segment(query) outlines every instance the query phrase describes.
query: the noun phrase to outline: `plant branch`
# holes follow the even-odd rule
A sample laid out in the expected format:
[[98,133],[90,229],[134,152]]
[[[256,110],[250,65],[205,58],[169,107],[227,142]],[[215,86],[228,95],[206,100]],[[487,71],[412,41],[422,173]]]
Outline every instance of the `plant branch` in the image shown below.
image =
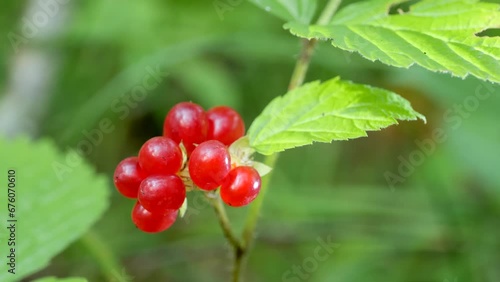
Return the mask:
[[[240,281],[243,263],[246,256],[253,242],[258,219],[261,211],[265,195],[270,183],[273,172],[272,171],[262,179],[262,183],[261,190],[258,196],[251,205],[245,224],[241,241],[236,237],[232,231],[226,212],[219,196],[212,198],[207,194],[208,197],[215,211],[224,234],[228,241],[232,245],[234,252],[234,263],[232,281],[236,282]],[[302,85],[305,79],[311,60],[317,40],[315,39],[308,40],[304,38],[302,50],[292,74],[288,89],[290,91]],[[317,24],[323,25],[328,23],[339,7],[341,0],[330,0],[325,7],[318,20]],[[273,168],[278,158],[278,154],[268,156],[264,162],[269,166]]]
[[303,39],[303,45],[302,50],[293,72],[288,88],[289,91],[294,89],[302,85],[305,79],[314,50],[317,40],[313,39],[311,40]]
[[[250,211],[249,211],[243,232],[243,236],[242,240],[243,250],[246,251],[251,244],[253,240],[255,230],[265,196],[269,186],[272,174],[271,172],[263,178],[262,183],[261,189],[259,193],[259,197],[256,198],[250,207]],[[268,167],[274,167],[278,157],[278,153],[273,155],[267,156],[264,162]]]
[[[290,81],[289,85],[288,90],[292,90],[302,85],[305,79],[315,47],[318,41],[314,39],[309,40],[304,38],[302,51],[297,62]],[[321,14],[316,24],[321,25],[329,24],[328,23],[338,9],[341,3],[341,0],[330,0]]]
[[[225,230],[224,232],[226,237],[233,247],[234,251],[233,277],[232,282],[238,282],[241,275],[242,266],[244,260],[244,256],[248,253],[249,247],[253,241],[253,237],[262,205],[263,204],[263,200],[271,179],[270,174],[269,174],[263,178],[261,189],[259,193],[259,197],[256,198],[250,207],[250,209],[245,225],[241,241],[232,239],[235,235],[231,235],[232,238],[229,238]],[[266,158],[265,164],[271,167],[275,165],[278,155],[274,154]],[[223,226],[222,223],[221,224],[223,231],[228,225]],[[219,221],[221,222],[221,218],[219,216]]]
[[338,9],[342,1],[343,0],[330,0],[325,7],[318,20],[316,23],[318,25],[324,25],[328,24]]
[[[273,171],[271,171],[263,180],[259,197],[252,203],[249,214],[248,215],[243,234],[243,246],[245,251],[247,250],[253,239],[253,235],[260,212],[265,194],[269,185]],[[310,40],[304,39],[302,50],[291,77],[288,89],[292,90],[303,84],[307,73],[317,40],[314,39]],[[321,14],[316,24],[324,24],[328,23],[338,8],[342,0],[330,0]],[[273,154],[275,155],[268,156],[264,162],[270,167],[274,167],[279,154]]]
[[233,233],[230,222],[229,220],[224,206],[219,195],[220,194],[213,194],[208,192],[204,194],[214,209],[215,212],[222,230],[227,240],[235,250],[240,250],[243,248],[241,243],[237,236]]
[[80,239],[81,244],[87,249],[90,254],[94,257],[107,281],[122,282],[128,282],[132,280],[127,274],[124,269],[120,264],[117,259],[109,248],[107,244],[103,242],[101,237],[94,231],[91,230]]

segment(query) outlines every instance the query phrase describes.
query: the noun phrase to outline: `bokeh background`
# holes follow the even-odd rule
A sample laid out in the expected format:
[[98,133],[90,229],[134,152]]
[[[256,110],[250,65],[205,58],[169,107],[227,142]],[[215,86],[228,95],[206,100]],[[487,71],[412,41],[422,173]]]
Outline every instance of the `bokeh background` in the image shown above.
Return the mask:
[[[0,10],[0,31],[3,35],[0,56],[0,129],[4,136],[28,135],[36,139],[50,139],[63,151],[69,150],[86,138],[83,132],[98,128],[100,119],[109,118],[116,127],[84,158],[109,179],[110,207],[90,232],[53,259],[49,267],[25,280],[48,275],[85,277],[91,281],[107,281],[103,270],[118,266],[124,277],[134,281],[227,281],[231,266],[231,255],[211,208],[191,193],[190,200],[195,206],[186,219],[181,219],[167,232],[151,235],[138,232],[130,220],[131,202],[115,192],[111,179],[116,164],[125,157],[136,154],[144,141],[162,133],[163,120],[168,110],[179,101],[193,101],[207,109],[220,104],[232,106],[241,113],[248,127],[269,101],[285,92],[302,43],[282,28],[280,20],[245,1],[221,1],[230,7],[222,11],[214,8],[214,1],[108,1],[60,1],[56,12],[42,28],[30,29],[25,21],[43,7],[36,1],[4,1]],[[428,122],[403,122],[380,132],[371,132],[368,138],[310,146],[287,151],[280,156],[259,223],[256,241],[244,273],[246,281],[368,281],[447,282],[500,281],[500,127],[499,123],[500,87],[474,78],[460,79],[418,68],[398,69],[367,61],[357,55],[337,50],[323,42],[317,47],[306,81],[336,77],[393,90],[409,100],[415,109],[427,117]],[[241,229],[248,208],[228,209],[235,230]],[[143,80],[149,73],[156,73],[157,83],[141,95],[132,93],[135,86],[143,86]],[[329,241],[336,246],[326,259],[317,260],[315,250],[321,245],[318,240]],[[434,142],[434,130],[441,130],[447,138],[444,142]],[[387,181],[388,172],[400,176],[396,182]],[[418,143],[428,144],[427,151],[420,149]],[[25,38],[12,40],[12,32]],[[487,98],[477,99],[478,92]]]

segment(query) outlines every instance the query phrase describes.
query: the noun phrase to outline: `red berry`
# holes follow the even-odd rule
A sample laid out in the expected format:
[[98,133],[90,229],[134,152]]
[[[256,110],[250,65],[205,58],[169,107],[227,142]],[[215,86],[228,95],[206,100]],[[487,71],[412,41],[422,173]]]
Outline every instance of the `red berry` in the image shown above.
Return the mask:
[[142,206],[147,210],[154,213],[160,213],[170,209],[179,209],[182,205],[186,196],[186,190],[183,181],[176,175],[171,175],[165,176],[156,175],[154,176],[150,176],[143,180],[139,188],[138,199]]
[[182,153],[179,147],[172,139],[164,137],[153,137],[144,143],[139,152],[139,162],[142,169],[148,174],[152,174],[169,175],[177,173],[181,169],[182,163]]
[[194,151],[192,152],[189,163],[189,174],[194,183],[200,188],[204,190],[212,190],[217,188],[228,173],[231,167],[230,155],[225,145],[218,141],[214,140],[210,140],[203,143],[196,147]]
[[208,124],[205,112],[202,107],[194,103],[188,102],[183,102],[174,106],[167,115],[164,124],[164,131],[163,135],[169,137],[179,144],[182,141],[189,155],[194,150],[195,146],[194,144],[200,144],[206,140]]
[[138,202],[137,202],[132,210],[131,216],[132,220],[136,227],[144,232],[150,233],[154,233],[161,232],[169,228],[176,220],[178,214],[178,210],[168,210],[162,213],[152,213],[147,210]]
[[253,167],[243,166],[232,169],[221,184],[220,193],[222,200],[228,205],[236,207],[245,206],[254,200],[257,196],[261,187],[261,178],[258,172]]
[[121,161],[117,166],[114,173],[114,182],[115,186],[120,193],[124,196],[130,198],[137,198],[139,187],[142,180],[146,177],[138,163],[138,157],[130,157]]
[[217,140],[228,146],[238,139],[244,136],[245,132],[245,126],[243,121],[240,115],[236,111],[229,107],[225,106],[219,106],[211,109],[207,112],[208,124],[208,129],[207,140]]

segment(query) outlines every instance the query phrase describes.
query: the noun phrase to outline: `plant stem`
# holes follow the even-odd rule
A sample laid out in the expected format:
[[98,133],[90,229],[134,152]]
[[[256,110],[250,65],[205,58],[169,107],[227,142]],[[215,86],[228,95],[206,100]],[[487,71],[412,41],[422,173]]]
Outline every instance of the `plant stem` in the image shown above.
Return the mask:
[[[250,207],[243,233],[242,244],[244,250],[248,249],[251,244],[253,240],[253,236],[257,223],[265,196],[269,186],[272,174],[271,172],[263,178],[260,192],[259,193],[259,197],[256,198]],[[267,156],[264,162],[268,167],[274,167],[278,157],[278,154],[272,154],[274,155]]]
[[208,192],[204,194],[214,209],[225,237],[228,241],[233,247],[236,251],[243,249],[243,247],[240,241],[237,236],[233,233],[230,222],[229,220],[224,206],[218,193],[215,197]]
[[[232,231],[230,223],[219,195],[214,199],[207,195],[215,211],[224,234],[228,241],[232,245],[234,252],[234,263],[232,279],[233,282],[239,282],[242,270],[244,260],[252,244],[259,215],[260,215],[265,195],[270,183],[273,171],[263,178],[262,183],[261,190],[258,196],[251,205],[245,224],[241,241],[236,237]],[[288,89],[290,91],[302,85],[305,79],[307,73],[317,40],[315,39],[308,40],[304,38],[302,50],[292,74]],[[328,23],[339,7],[341,0],[330,0],[325,7],[316,24],[323,25]],[[278,158],[279,154],[267,156],[264,163],[273,168]]]
[[318,25],[324,25],[329,23],[331,19],[338,9],[342,1],[343,0],[330,0],[325,7],[318,20],[316,23]]
[[[299,86],[303,84],[306,75],[308,70],[314,49],[317,43],[317,39],[313,39],[309,40],[305,39],[304,38],[302,51],[299,58],[297,62],[289,84],[288,90],[292,90]],[[321,14],[316,24],[323,25],[328,24],[332,17],[338,9],[341,3],[341,0],[330,0]]]
[[[251,205],[246,221],[245,226],[243,232],[241,244],[241,248],[235,248],[235,253],[233,271],[233,282],[238,282],[241,274],[242,265],[244,260],[244,256],[247,254],[250,247],[253,241],[254,237],[255,229],[257,224],[258,218],[260,214],[263,203],[264,197],[269,186],[271,178],[271,172],[263,178],[262,183],[261,189],[258,196]],[[278,154],[274,154],[266,157],[264,163],[270,167],[274,167],[278,157]]]
[[[314,39],[309,40],[305,39],[303,41],[304,46],[302,47],[302,51],[293,71],[292,77],[288,86],[288,90],[292,90],[300,86],[304,82],[312,55],[314,52],[314,48],[318,42],[318,40]],[[321,25],[329,24],[328,23],[335,13],[339,7],[342,0],[330,0],[326,5],[318,20],[315,24]]]
[[310,61],[312,57],[317,40],[313,39],[311,40],[303,39],[303,45],[302,50],[293,72],[288,88],[289,91],[294,89],[298,87],[303,84],[306,75],[308,70]]
[[109,248],[106,243],[103,242],[101,238],[98,234],[91,230],[80,239],[81,244],[84,246],[95,259],[99,265],[103,273],[106,277],[106,281],[127,282],[131,281],[131,278],[127,274],[116,258],[113,253]]
[[238,282],[240,281],[241,271],[243,263],[244,249],[235,249],[234,258],[234,263],[232,275],[232,282]]

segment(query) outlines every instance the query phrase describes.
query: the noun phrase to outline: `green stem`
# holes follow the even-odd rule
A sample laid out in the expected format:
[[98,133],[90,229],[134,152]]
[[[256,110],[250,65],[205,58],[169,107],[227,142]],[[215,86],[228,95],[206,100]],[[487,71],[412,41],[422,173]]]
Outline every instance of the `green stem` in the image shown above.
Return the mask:
[[[302,85],[305,79],[315,47],[317,43],[317,39],[313,39],[309,40],[305,39],[303,41],[303,46],[301,54],[297,62],[289,84],[288,90],[292,90]],[[320,25],[324,25],[328,24],[335,13],[338,9],[342,1],[340,0],[330,0],[325,7],[318,20],[316,24]]]
[[[248,251],[252,243],[254,238],[254,234],[257,223],[263,203],[264,197],[269,186],[271,178],[271,173],[267,174],[269,175],[264,176],[259,194],[259,196],[252,203],[248,214],[243,232],[240,248],[234,248],[235,252],[233,267],[233,282],[238,282],[241,275],[242,266],[244,261],[244,258]],[[278,154],[268,156],[264,162],[264,163],[270,167],[274,167],[277,160]]]
[[234,260],[233,272],[232,277],[232,282],[238,282],[240,281],[241,271],[243,263],[244,249],[235,249]]
[[[235,255],[233,273],[233,282],[238,282],[240,276],[243,263],[245,257],[254,240],[254,235],[260,213],[261,213],[262,205],[272,177],[273,171],[264,177],[259,195],[253,203],[251,204],[249,213],[248,213],[242,237],[241,245],[237,247],[235,244]],[[311,40],[303,40],[303,45],[302,50],[292,74],[288,89],[289,91],[301,86],[304,82],[311,60],[317,40],[313,39]],[[316,24],[322,25],[327,24],[331,19],[337,10],[341,3],[341,0],[330,0],[325,7]],[[270,167],[274,167],[278,158],[279,154],[273,154],[275,155],[268,156],[264,162]]]
[[[254,235],[259,215],[260,215],[264,199],[272,177],[273,170],[263,178],[262,183],[261,190],[258,196],[251,205],[244,227],[241,241],[233,234],[229,220],[219,196],[215,199],[207,195],[215,211],[224,234],[229,243],[232,245],[234,252],[234,263],[232,279],[233,282],[239,282],[242,270],[244,260],[254,240]],[[309,40],[304,39],[302,50],[292,74],[288,89],[290,91],[302,85],[305,79],[307,73],[317,40],[313,39]],[[322,25],[327,24],[340,6],[342,0],[330,0],[325,7],[316,24]],[[271,167],[274,167],[279,155],[277,154],[266,157],[265,164]]]
[[120,266],[120,264],[106,243],[104,243],[98,234],[93,231],[89,231],[88,233],[83,236],[80,240],[81,243],[89,252],[95,259],[99,265],[107,281],[120,282],[127,282],[132,281],[125,272],[124,268]]
[[313,39],[311,40],[303,39],[303,46],[302,51],[294,69],[288,88],[289,91],[294,89],[298,87],[304,83],[305,77],[307,73],[312,56],[317,40]]
[[330,0],[325,7],[317,22],[315,23],[318,25],[325,25],[329,23],[331,19],[338,9],[342,1],[340,0]]
[[[265,196],[269,186],[272,174],[272,170],[270,173],[263,178],[260,192],[259,193],[259,197],[257,197],[251,205],[250,208],[245,225],[243,233],[243,239],[242,244],[245,251],[251,244],[253,240],[253,236],[261,210]],[[273,155],[267,156],[264,162],[268,167],[274,167],[278,157],[278,153]]]
[[215,212],[219,221],[219,224],[226,238],[236,251],[243,249],[243,247],[240,241],[237,236],[233,233],[230,222],[229,220],[224,206],[219,195],[220,194],[211,194],[208,192],[204,194],[214,209]]

